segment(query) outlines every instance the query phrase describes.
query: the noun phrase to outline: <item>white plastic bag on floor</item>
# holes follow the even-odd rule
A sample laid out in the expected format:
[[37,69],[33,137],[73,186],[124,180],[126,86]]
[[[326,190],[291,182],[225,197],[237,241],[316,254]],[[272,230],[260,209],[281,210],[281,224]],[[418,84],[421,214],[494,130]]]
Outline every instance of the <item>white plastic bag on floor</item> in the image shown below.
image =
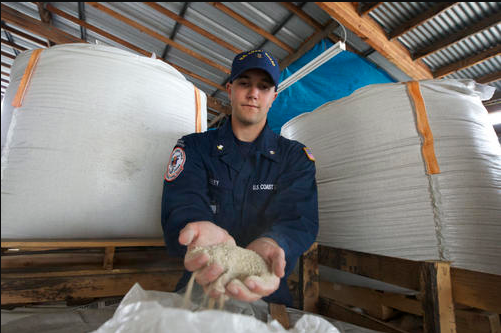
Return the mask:
[[[295,333],[339,333],[338,329],[324,319],[317,316],[307,314],[302,316],[296,323],[294,328],[286,331],[276,320],[266,323],[248,315],[217,310],[207,310],[195,312],[181,308],[183,299],[180,294],[154,291],[144,291],[137,282],[122,300],[113,317],[93,333],[123,333],[127,332],[140,333],[158,333],[162,332],[177,333],[211,333],[215,332],[222,333],[278,333],[282,332]],[[192,308],[197,307],[193,304]]]

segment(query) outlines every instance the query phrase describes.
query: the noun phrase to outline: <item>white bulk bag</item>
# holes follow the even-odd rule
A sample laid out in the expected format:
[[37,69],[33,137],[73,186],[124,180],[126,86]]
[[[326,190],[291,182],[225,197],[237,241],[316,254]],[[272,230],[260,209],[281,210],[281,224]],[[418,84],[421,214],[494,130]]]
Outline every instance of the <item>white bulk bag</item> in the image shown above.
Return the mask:
[[481,100],[490,99],[495,89],[491,87],[477,84],[471,80],[443,80],[422,80],[419,85],[433,139],[433,146],[440,173],[428,174],[422,151],[422,137],[417,129],[414,102],[408,93],[406,83],[379,84],[362,87],[346,98],[324,104],[313,112],[302,114],[282,126],[282,135],[302,142],[311,148],[316,159],[320,225],[318,243],[330,246],[416,260],[450,260],[454,266],[497,274],[501,273],[501,148]]
[[279,322],[273,319],[269,322],[264,322],[249,314],[256,303],[261,313],[263,304],[267,310],[267,304],[261,300],[254,303],[247,303],[242,307],[238,306],[239,301],[229,300],[224,307],[229,310],[212,310],[190,311],[197,308],[197,304],[191,304],[190,309],[182,308],[183,298],[180,294],[147,290],[143,290],[137,282],[124,297],[113,316],[113,317],[92,333],[113,333],[117,332],[128,333],[142,332],[147,333],[211,333],[215,332],[224,333],[340,333],[338,329],[325,319],[317,315],[304,313],[291,329],[286,330]]
[[[11,83],[7,91],[2,116],[2,139],[4,118],[10,123],[5,144],[2,148],[1,181],[1,225],[2,239],[35,238],[81,238],[158,237],[162,235],[160,216],[163,178],[172,148],[181,136],[195,132],[197,111],[194,86],[172,67],[160,60],[136,55],[113,47],[85,44],[66,44],[43,50],[35,67],[21,106],[13,109],[11,103],[32,52],[24,52],[17,56],[12,68]],[[202,131],[206,130],[206,96],[199,92],[199,117]]]

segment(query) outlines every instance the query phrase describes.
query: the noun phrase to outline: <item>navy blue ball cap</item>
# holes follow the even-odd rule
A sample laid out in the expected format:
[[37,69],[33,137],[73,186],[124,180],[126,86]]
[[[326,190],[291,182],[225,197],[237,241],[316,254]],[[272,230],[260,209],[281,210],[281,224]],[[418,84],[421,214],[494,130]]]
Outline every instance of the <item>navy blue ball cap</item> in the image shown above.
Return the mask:
[[270,53],[260,49],[243,52],[235,56],[234,61],[233,59],[231,74],[229,82],[231,83],[241,75],[241,74],[250,69],[261,69],[267,72],[270,76],[275,84],[275,88],[278,89],[278,86],[280,78],[280,69],[277,61]]

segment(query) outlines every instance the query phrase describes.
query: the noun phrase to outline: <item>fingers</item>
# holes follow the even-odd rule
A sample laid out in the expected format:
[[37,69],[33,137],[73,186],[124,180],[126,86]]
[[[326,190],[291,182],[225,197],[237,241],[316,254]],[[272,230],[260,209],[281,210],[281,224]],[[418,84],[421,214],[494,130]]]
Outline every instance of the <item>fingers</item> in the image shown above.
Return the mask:
[[226,290],[229,295],[235,299],[247,302],[252,302],[256,301],[262,297],[262,295],[259,295],[252,292],[239,280],[235,279],[234,279],[226,286]]
[[282,278],[285,274],[285,265],[286,267],[285,254],[282,248],[278,248],[272,255],[271,257],[272,267],[272,271],[277,277]]
[[260,277],[256,276],[251,276],[245,279],[244,284],[252,293],[260,295],[262,297],[267,296],[273,292],[278,289],[280,281],[279,277],[273,274],[265,278]]
[[205,286],[215,281],[224,271],[224,269],[219,265],[215,263],[205,267],[198,272],[196,278],[195,277],[196,282],[202,286]]
[[180,232],[180,234],[178,240],[180,244],[188,246],[192,243],[193,243],[193,240],[197,238],[199,233],[199,228],[197,228],[196,224],[192,224],[190,223],[185,226]]
[[203,267],[208,263],[210,259],[208,254],[203,252],[202,252],[198,254],[192,254],[189,252],[185,255],[184,261],[184,265],[187,270],[192,272],[197,270]]
[[269,295],[279,288],[280,278],[274,275],[269,275],[268,277],[264,278],[256,276],[251,276],[245,279],[245,283],[237,279],[233,279],[226,287],[227,293],[232,297],[239,300],[247,302],[253,302],[261,298]]
[[229,242],[234,245],[236,244],[232,236],[224,229],[218,226],[211,222],[207,221],[198,221],[189,223],[181,230],[178,239],[179,243],[186,246],[190,247],[199,246],[205,246],[216,245],[214,244]]

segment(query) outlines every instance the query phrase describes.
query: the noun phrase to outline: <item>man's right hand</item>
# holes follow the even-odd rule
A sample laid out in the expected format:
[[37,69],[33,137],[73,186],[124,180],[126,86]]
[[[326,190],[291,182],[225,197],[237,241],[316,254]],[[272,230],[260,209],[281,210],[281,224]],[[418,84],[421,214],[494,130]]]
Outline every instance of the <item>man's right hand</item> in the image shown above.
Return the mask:
[[196,255],[192,255],[188,252],[195,247],[200,246],[209,246],[229,242],[234,245],[236,244],[232,236],[228,234],[228,232],[211,222],[206,221],[189,222],[181,231],[178,239],[179,243],[188,247],[188,251],[184,259],[184,265],[187,270],[192,272],[201,269],[197,274],[195,281],[205,288],[210,283],[216,280],[224,271],[223,267],[215,263],[208,266],[206,266],[209,260],[209,255],[202,253]]

